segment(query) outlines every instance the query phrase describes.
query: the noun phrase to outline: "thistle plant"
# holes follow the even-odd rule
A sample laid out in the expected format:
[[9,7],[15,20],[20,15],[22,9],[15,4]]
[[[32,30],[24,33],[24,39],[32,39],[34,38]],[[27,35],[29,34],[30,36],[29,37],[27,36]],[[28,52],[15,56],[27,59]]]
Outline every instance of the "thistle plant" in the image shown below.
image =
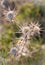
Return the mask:
[[[37,22],[36,24],[35,22],[30,22],[29,24],[28,21],[24,23],[23,21],[23,25],[20,24],[19,21],[16,20],[17,18],[16,18],[17,13],[15,13],[15,11],[10,9],[10,7],[8,8],[8,10],[5,10],[5,8],[4,8],[4,15],[5,15],[5,19],[6,19],[6,21],[9,21],[10,24],[11,32],[10,29],[8,31],[9,34],[4,34],[4,36],[6,36],[7,38],[7,39],[5,38],[3,43],[5,43],[6,46],[5,47],[7,47],[8,44],[9,43],[11,42],[12,44],[11,48],[10,47],[8,51],[6,50],[8,52],[8,54],[10,54],[12,56],[13,55],[18,60],[21,56],[30,57],[32,53],[32,54],[38,51],[39,49],[35,49],[33,51],[31,51],[27,48],[27,46],[29,44],[31,45],[31,42],[30,42],[33,36],[34,37],[35,35],[40,35],[40,31],[41,31],[40,24]],[[30,10],[27,6],[26,10],[25,10],[25,7],[24,10],[25,10],[24,13],[25,13],[24,16],[22,15],[22,12],[21,15],[19,14],[19,19],[20,17],[24,17],[25,18],[26,15],[26,19],[28,16],[30,17],[29,15],[29,13],[33,16],[33,13],[31,14],[31,12],[29,12]],[[19,29],[19,32],[14,32],[14,31],[12,31],[13,28],[13,24],[16,24]],[[14,35],[15,35],[15,33],[19,33],[19,34],[22,33],[21,36],[19,38],[16,38]],[[18,39],[18,42],[17,41],[15,46],[13,46],[13,42],[15,43],[15,41],[14,41],[15,39]],[[37,16],[34,13],[35,17]],[[12,25],[11,22],[14,22]],[[6,5],[5,3],[3,5]],[[13,35],[11,38],[11,35]],[[33,9],[31,11],[33,11]],[[25,13],[25,11],[27,12]],[[8,36],[10,37],[8,38]],[[8,7],[8,4],[7,7]],[[7,42],[7,45],[6,45]],[[14,18],[14,20],[13,19]],[[6,40],[6,42],[5,41]],[[8,40],[10,40],[8,41]],[[1,4],[2,5],[2,4]],[[37,10],[36,10],[37,11]],[[22,11],[23,12],[23,11]],[[19,13],[19,12],[18,12]],[[16,15],[15,15],[16,14]],[[19,23],[19,24],[18,24]],[[3,32],[4,33],[4,32]],[[7,36],[6,36],[7,35]],[[14,36],[14,37],[13,37]],[[15,39],[14,39],[15,38]],[[12,41],[13,40],[13,41]],[[9,51],[9,52],[8,52]]]
[[[30,52],[26,46],[29,42],[29,41],[31,38],[32,37],[36,34],[40,35],[40,33],[41,29],[39,24],[37,23],[39,22],[35,23],[31,22],[28,26],[27,24],[25,25],[20,27],[21,31],[20,33],[22,33],[22,36],[20,37],[21,41],[17,43],[16,44],[15,48],[16,48],[14,52],[13,53],[14,46],[12,49],[11,47],[10,53],[14,55],[16,58],[21,57],[21,55],[28,56],[30,55]],[[16,50],[17,48],[17,52],[15,52]],[[30,44],[31,44],[31,43],[30,42]],[[36,51],[37,51],[37,50],[36,49]],[[33,50],[33,52],[34,52],[34,51]],[[31,51],[31,53],[32,53],[32,52]],[[16,55],[15,56],[15,54],[16,54]]]

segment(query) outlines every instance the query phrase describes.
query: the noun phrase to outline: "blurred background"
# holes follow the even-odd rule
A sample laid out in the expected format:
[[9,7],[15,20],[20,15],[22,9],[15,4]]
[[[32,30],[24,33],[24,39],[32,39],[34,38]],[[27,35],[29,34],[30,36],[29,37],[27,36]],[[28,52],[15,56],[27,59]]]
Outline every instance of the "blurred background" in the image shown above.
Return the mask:
[[[45,65],[45,0],[0,0],[0,57],[1,61],[0,59],[0,65]],[[39,49],[37,52],[33,53],[32,54],[30,58],[30,54],[28,57],[22,56],[21,57],[19,60],[16,60],[15,56],[10,54],[8,54],[11,48],[16,46],[17,43],[23,41],[19,38],[22,36],[22,33],[17,33],[15,32],[20,32],[20,27],[25,25],[25,23],[26,23],[30,24],[31,22],[34,23],[34,22],[37,23],[38,22],[42,31],[40,31],[40,35],[35,35],[31,38],[32,39],[28,41],[32,44],[30,45],[31,44],[27,45],[27,47],[29,51],[33,51],[34,50],[35,52],[35,49]]]

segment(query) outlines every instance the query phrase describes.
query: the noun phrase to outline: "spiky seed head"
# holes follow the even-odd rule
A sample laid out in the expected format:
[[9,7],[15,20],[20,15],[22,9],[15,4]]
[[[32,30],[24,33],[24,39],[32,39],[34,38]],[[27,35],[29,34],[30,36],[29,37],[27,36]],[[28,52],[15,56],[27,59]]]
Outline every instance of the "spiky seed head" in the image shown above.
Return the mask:
[[23,27],[22,28],[22,32],[25,33],[29,32],[30,29],[29,26],[25,26]]

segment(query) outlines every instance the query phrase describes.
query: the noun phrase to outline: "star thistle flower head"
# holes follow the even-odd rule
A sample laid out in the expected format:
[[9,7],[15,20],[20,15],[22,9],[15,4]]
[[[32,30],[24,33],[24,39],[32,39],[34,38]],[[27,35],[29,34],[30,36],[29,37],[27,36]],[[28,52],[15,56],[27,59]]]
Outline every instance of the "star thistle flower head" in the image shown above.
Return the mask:
[[32,30],[34,34],[37,34],[35,33],[40,34],[40,30],[41,30],[39,23],[31,23],[32,27]]
[[9,53],[13,55],[16,55],[17,51],[16,47],[12,47],[14,48],[11,48]]
[[35,23],[31,22],[29,26],[27,25],[22,26],[21,29],[23,34],[26,35],[28,36],[26,37],[31,36],[32,36],[36,34],[40,34],[40,30],[41,30],[39,23]]
[[14,12],[12,11],[8,11],[6,17],[7,15],[7,19],[11,20],[13,18]]
[[25,33],[29,32],[30,29],[29,26],[25,26],[23,27],[22,28],[22,32]]

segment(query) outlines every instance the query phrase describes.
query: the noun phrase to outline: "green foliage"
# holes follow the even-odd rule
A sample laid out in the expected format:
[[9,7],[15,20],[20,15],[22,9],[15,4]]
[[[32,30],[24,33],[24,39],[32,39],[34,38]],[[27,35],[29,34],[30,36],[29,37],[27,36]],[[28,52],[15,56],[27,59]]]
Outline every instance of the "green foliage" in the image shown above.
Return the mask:
[[43,39],[41,38],[36,39],[35,37],[31,39],[28,46],[27,46],[30,51],[35,51],[36,49],[40,49],[41,46],[43,42]]
[[27,4],[22,6],[21,7],[17,16],[17,20],[18,19],[24,18],[22,19],[29,18],[34,18],[38,19],[40,15],[40,8],[34,5],[35,4],[29,4],[31,5]]
[[[16,41],[15,40],[16,37],[20,37],[20,34],[15,34],[15,31],[16,33],[19,29],[18,26],[14,23],[15,24],[8,23],[4,25],[5,30],[4,34],[2,34],[0,35],[1,41],[0,39],[1,47],[3,48],[0,48],[1,52],[0,50],[0,55],[4,58],[6,58],[8,53],[10,49],[13,45],[14,44],[15,46]],[[15,42],[14,42],[14,41],[15,41]]]
[[4,58],[0,57],[0,65],[6,65],[6,62]]

